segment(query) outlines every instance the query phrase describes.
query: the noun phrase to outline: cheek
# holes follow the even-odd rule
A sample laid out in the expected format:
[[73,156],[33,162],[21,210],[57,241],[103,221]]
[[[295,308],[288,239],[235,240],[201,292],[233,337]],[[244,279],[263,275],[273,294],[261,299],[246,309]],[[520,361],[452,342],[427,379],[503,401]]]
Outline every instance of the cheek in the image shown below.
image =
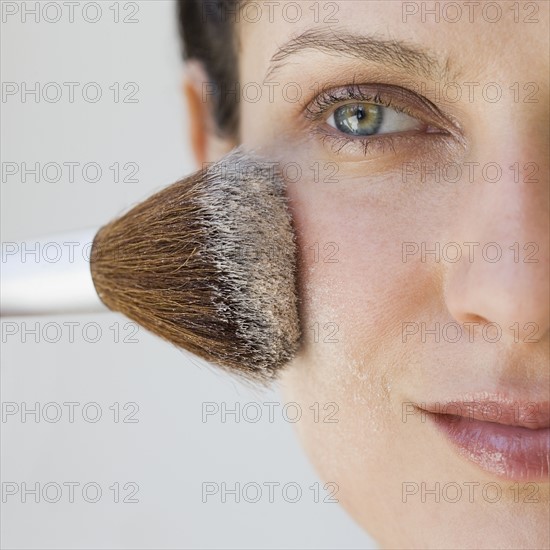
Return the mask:
[[[282,381],[286,400],[300,403],[303,411],[319,406],[318,422],[314,422],[313,413],[295,426],[300,438],[324,480],[337,482],[341,489],[339,500],[356,516],[359,512],[353,508],[370,506],[363,497],[366,491],[377,492],[376,480],[384,478],[393,461],[387,450],[397,438],[404,443],[411,433],[401,433],[400,406],[397,400],[392,401],[392,387],[411,360],[411,347],[407,347],[408,357],[404,355],[401,333],[403,320],[418,318],[419,312],[428,303],[433,292],[429,270],[422,271],[416,262],[404,262],[402,258],[402,242],[415,240],[422,231],[423,224],[410,223],[406,204],[380,197],[375,198],[343,180],[333,186],[308,182],[289,185],[288,190],[300,252],[299,277],[303,342],[299,356],[283,374]],[[322,421],[333,409],[338,423]],[[387,457],[380,466],[380,455]]]
[[[299,356],[282,372],[281,383],[285,399],[299,404],[304,414],[295,427],[311,460],[325,481],[337,483],[340,488],[338,500],[356,516],[380,517],[388,470],[399,466],[399,455],[387,452],[396,442],[412,448],[411,430],[402,430],[400,405],[394,393],[413,353],[420,359],[422,349],[407,348],[409,357],[405,358],[401,339],[402,321],[417,318],[428,304],[436,304],[433,279],[428,265],[402,261],[402,242],[425,240],[438,222],[432,214],[438,211],[426,191],[405,188],[391,161],[376,170],[368,163],[339,163],[334,183],[330,173],[315,168],[329,165],[332,159],[321,156],[313,143],[297,143],[257,132],[245,125],[243,129],[243,144],[284,166],[291,163],[300,167],[301,177],[294,181],[287,177],[287,189],[299,250],[299,269],[300,313],[303,337]],[[365,500],[364,495],[375,493],[381,497]]]
[[[370,371],[390,367],[390,359],[395,360],[400,354],[402,323],[418,317],[420,309],[429,305],[435,281],[426,266],[403,260],[403,242],[419,240],[422,227],[415,227],[405,206],[397,202],[369,196],[348,188],[344,180],[330,189],[324,184],[291,185],[288,190],[299,247],[299,282],[301,301],[301,316],[304,334],[302,353],[324,363],[325,356],[338,357],[346,363],[340,367],[344,372],[367,375],[366,365]],[[384,365],[379,364],[385,358]]]
[[[299,284],[303,338],[299,357],[285,374],[292,399],[303,401],[305,408],[316,402],[337,402],[339,421],[337,429],[332,430],[331,439],[343,437],[359,423],[363,431],[370,422],[372,428],[384,421],[384,415],[372,414],[383,402],[387,365],[379,364],[380,347],[386,347],[388,335],[394,333],[400,307],[399,296],[404,283],[403,264],[395,261],[394,238],[384,232],[380,217],[375,213],[365,216],[364,205],[346,199],[337,191],[331,193],[307,183],[289,186],[288,192],[297,236],[299,253]],[[318,439],[327,437],[318,426],[299,427],[306,439],[313,438],[310,447],[315,447]],[[327,458],[326,447],[322,454]]]

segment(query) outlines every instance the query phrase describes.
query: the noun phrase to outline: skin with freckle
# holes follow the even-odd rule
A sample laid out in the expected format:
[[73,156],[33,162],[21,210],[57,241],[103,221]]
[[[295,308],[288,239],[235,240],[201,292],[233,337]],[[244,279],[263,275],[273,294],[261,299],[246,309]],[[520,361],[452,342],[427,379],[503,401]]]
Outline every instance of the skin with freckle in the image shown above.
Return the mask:
[[[338,484],[335,499],[385,548],[549,548],[549,479],[513,481],[480,467],[460,454],[432,423],[417,414],[403,417],[404,404],[444,402],[469,394],[506,395],[519,400],[541,403],[549,401],[548,156],[548,97],[549,3],[537,1],[536,23],[523,22],[528,13],[521,4],[517,22],[513,2],[497,2],[503,14],[497,22],[485,21],[480,8],[470,22],[466,6],[461,19],[454,23],[419,13],[404,17],[405,4],[420,6],[421,2],[330,1],[337,9],[334,22],[315,21],[315,2],[300,1],[303,16],[292,24],[276,9],[272,23],[266,15],[256,22],[241,21],[238,26],[240,83],[258,83],[264,92],[258,101],[240,101],[240,140],[223,142],[211,135],[202,160],[213,160],[239,143],[300,172],[288,170],[287,188],[297,236],[303,341],[297,358],[283,370],[280,378],[285,400],[299,402],[304,410],[319,402],[321,418],[306,415],[295,425],[304,447],[322,479]],[[352,95],[340,106],[378,95],[393,107],[420,121],[418,126],[387,128],[388,132],[365,145],[364,137],[344,135],[329,120],[337,106],[314,100],[323,89],[337,90],[331,96],[343,97],[352,85]],[[398,40],[407,46],[410,62],[392,63],[371,46],[371,55],[354,36],[374,37],[382,41]],[[277,51],[282,45],[304,33],[321,37],[322,47],[304,45],[285,56]],[[454,332],[442,333],[437,327],[466,325],[473,329],[454,342]],[[323,422],[323,405],[331,403],[338,408],[332,422]],[[503,255],[495,262],[489,253],[486,243],[498,243]],[[526,243],[535,243],[537,262],[526,261]],[[331,35],[357,47],[339,51]],[[440,491],[446,486],[463,490],[461,498]],[[497,501],[482,490],[495,487],[502,492]],[[455,249],[445,243],[459,243],[463,255],[455,260]],[[475,243],[473,261],[464,243]],[[489,337],[495,326],[502,330],[499,339]],[[270,99],[265,76],[275,91]],[[205,116],[195,104],[193,117]],[[534,163],[536,174],[530,176],[528,163]],[[501,89],[499,100],[489,92]],[[404,326],[418,330],[404,335]],[[417,486],[416,495],[403,491]],[[528,337],[536,326],[536,339]],[[519,261],[513,250],[518,242]]]

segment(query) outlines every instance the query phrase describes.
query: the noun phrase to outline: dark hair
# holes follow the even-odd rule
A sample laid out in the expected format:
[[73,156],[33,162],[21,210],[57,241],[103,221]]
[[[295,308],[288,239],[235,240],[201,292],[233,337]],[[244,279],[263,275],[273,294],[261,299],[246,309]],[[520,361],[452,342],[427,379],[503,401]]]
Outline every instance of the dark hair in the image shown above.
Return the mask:
[[238,133],[239,113],[238,95],[226,92],[236,89],[238,78],[237,38],[234,28],[235,13],[239,8],[240,0],[179,0],[177,4],[177,14],[184,59],[195,59],[202,63],[214,90],[212,112],[219,134],[229,137],[236,137]]

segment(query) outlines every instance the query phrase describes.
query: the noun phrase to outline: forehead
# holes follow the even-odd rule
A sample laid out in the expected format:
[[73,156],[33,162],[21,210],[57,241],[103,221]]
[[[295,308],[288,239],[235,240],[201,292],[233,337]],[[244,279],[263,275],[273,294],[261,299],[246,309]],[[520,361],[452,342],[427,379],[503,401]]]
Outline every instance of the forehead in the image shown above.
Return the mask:
[[[289,1],[248,0],[240,4],[238,29],[241,59],[247,64],[247,73],[258,79],[268,67],[272,57],[292,39],[304,33],[318,31],[327,34],[323,55],[330,55],[330,46],[344,36],[353,41],[353,37],[367,36],[386,41],[394,41],[425,53],[443,67],[465,78],[482,79],[489,76],[509,78],[512,72],[520,73],[528,65],[533,69],[543,70],[547,67],[549,43],[548,24],[549,2],[496,2],[441,1],[437,2],[349,0],[333,1],[302,0],[298,2]],[[315,48],[303,47],[303,55],[318,54]],[[283,61],[289,64],[299,62],[300,58],[287,56]],[[518,59],[529,59],[529,64],[516,65]],[[342,55],[339,50],[332,55]]]

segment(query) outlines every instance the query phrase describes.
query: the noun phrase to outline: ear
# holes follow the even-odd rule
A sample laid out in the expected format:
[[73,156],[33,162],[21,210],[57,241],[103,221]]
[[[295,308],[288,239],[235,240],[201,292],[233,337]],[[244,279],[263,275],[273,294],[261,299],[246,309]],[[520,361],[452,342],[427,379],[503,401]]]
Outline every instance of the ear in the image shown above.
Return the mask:
[[209,81],[208,76],[202,64],[196,60],[191,60],[186,63],[183,85],[183,92],[188,108],[190,124],[190,138],[192,150],[199,168],[206,162],[215,162],[224,156],[237,145],[233,139],[223,138],[218,135],[214,118],[212,114],[214,107],[209,95],[204,93],[205,86]]

